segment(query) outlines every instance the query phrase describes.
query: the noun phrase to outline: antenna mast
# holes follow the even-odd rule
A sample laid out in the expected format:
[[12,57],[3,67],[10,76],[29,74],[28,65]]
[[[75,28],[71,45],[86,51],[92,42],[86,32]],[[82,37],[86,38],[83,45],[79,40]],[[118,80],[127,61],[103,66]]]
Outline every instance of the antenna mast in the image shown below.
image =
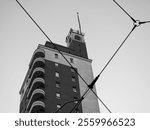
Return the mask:
[[79,13],[77,11],[77,16],[79,27],[79,33],[82,34],[80,21],[79,17]]

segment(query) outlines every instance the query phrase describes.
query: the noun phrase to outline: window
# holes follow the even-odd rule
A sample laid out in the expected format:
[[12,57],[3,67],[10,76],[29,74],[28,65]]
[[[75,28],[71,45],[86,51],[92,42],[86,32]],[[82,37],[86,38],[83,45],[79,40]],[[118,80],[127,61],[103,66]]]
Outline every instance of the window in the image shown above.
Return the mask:
[[59,72],[55,72],[55,77],[60,77],[60,76]]
[[61,98],[61,94],[60,93],[56,93],[56,98],[60,99]]
[[76,86],[73,86],[73,92],[77,92]]
[[58,54],[55,53],[55,58],[58,59]]
[[75,99],[74,103],[78,103],[77,99],[79,98],[75,97],[74,96],[74,101]]
[[82,38],[78,35],[74,35],[76,36],[74,37],[75,39],[80,41],[81,39]]
[[59,104],[56,105],[57,109],[57,110],[61,108],[61,105]]
[[72,76],[72,81],[75,82],[76,80],[74,76]]
[[60,88],[60,82],[56,81],[56,87],[59,88]]
[[75,72],[76,71],[72,68],[71,67],[71,72]]
[[74,63],[74,62],[73,58],[70,58],[70,62],[73,63]]
[[55,63],[55,67],[58,67],[58,63]]

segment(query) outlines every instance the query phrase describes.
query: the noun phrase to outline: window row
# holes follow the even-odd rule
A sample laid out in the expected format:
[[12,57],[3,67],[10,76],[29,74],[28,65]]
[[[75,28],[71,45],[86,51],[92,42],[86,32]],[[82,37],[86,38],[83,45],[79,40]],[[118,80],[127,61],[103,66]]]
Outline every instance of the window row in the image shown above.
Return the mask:
[[[56,92],[56,97],[57,99],[61,99],[61,93]],[[74,96],[73,98],[74,98],[76,104],[78,99],[78,98]]]
[[[59,57],[57,53],[53,54],[55,55],[55,59],[59,59]],[[74,59],[72,58],[70,58],[70,63],[74,63]]]
[[[75,104],[77,104],[79,100],[79,98],[75,97],[73,97],[73,100]],[[61,104],[59,103],[56,104],[57,110],[59,109],[59,113],[61,110]],[[56,93],[56,97],[59,99],[61,99],[61,94],[60,93]],[[75,113],[80,113],[80,112],[79,108],[75,110],[77,112]]]
[[[61,86],[60,82],[56,81],[56,88],[61,88]],[[76,94],[77,90],[76,86],[73,86],[72,88],[73,92],[75,92]]]
[[[71,68],[71,72],[75,72],[75,68]],[[59,65],[59,64],[55,62],[55,67],[58,67]]]
[[[59,104],[56,105],[58,111],[58,108],[60,112],[61,110],[61,105]],[[78,109],[74,110],[77,112],[75,113],[80,113],[80,110]]]
[[[75,72],[76,71],[75,68],[71,68],[71,72]],[[55,67],[58,67],[60,65],[57,63],[55,63]]]
[[[59,78],[60,77],[60,73],[59,72],[55,72],[55,77]],[[75,76],[72,76],[71,80],[74,82],[76,82],[76,80]]]
[[[57,92],[56,94],[56,98],[59,99],[61,99],[61,94]],[[77,97],[73,97],[73,99],[74,103],[78,103],[78,99],[79,100]],[[58,105],[60,106],[62,105]],[[58,108],[58,107],[57,106],[57,108]],[[60,108],[61,107],[59,107],[59,108]]]

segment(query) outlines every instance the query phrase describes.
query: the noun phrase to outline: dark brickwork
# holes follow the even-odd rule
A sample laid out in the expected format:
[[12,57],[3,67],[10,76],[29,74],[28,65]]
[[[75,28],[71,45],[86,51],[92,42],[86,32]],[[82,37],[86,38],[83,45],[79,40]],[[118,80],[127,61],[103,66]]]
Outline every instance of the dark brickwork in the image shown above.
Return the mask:
[[[45,106],[46,104],[45,112],[54,112],[57,110],[56,105],[58,104],[62,105],[68,101],[73,100],[75,99],[73,98],[78,98],[79,100],[80,96],[79,83],[77,74],[74,72],[72,72],[70,67],[65,65],[61,64],[58,63],[58,66],[55,66],[55,63],[51,61],[46,61],[45,72],[45,83],[46,81],[45,88],[45,93],[46,91],[45,100]],[[71,103],[67,105],[59,112],[69,113],[71,109],[72,109],[75,104],[76,103]],[[57,99],[56,97],[56,93],[60,93],[61,95],[60,99]],[[60,77],[55,77],[55,72],[58,72],[60,75]],[[58,89],[56,86],[56,82],[58,82],[60,83],[60,87]],[[76,81],[74,83],[72,80],[72,76],[75,77]],[[77,91],[78,92],[74,92],[73,90],[73,86],[75,86]],[[81,106],[79,107],[80,111],[81,113],[82,111]]]

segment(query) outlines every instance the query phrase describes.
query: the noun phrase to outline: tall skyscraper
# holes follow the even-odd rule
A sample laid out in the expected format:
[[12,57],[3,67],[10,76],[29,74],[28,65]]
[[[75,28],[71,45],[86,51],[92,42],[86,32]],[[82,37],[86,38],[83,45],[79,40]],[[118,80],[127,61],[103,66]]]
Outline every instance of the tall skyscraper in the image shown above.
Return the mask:
[[[21,99],[20,100],[20,113],[55,113],[56,111],[62,113],[70,113],[73,108],[76,104],[78,99],[82,96],[87,89],[87,85],[83,81],[78,75],[75,71],[76,70],[89,85],[92,82],[94,78],[91,64],[92,60],[88,58],[87,50],[86,48],[86,44],[84,40],[84,34],[79,31],[74,30],[70,29],[68,36],[66,38],[67,47],[62,46],[57,44],[53,45],[54,44],[47,42],[43,45],[39,44],[33,55],[30,62],[28,71],[25,78],[22,86],[20,90]],[[98,101],[94,94],[91,91],[81,103],[78,108],[72,112],[87,113],[99,113],[99,108]],[[75,69],[75,70],[69,65],[64,58],[66,58]],[[93,91],[97,92],[94,86]],[[60,50],[63,55],[63,57],[59,52]],[[60,109],[62,105],[64,108]],[[69,102],[74,101],[75,102]]]

